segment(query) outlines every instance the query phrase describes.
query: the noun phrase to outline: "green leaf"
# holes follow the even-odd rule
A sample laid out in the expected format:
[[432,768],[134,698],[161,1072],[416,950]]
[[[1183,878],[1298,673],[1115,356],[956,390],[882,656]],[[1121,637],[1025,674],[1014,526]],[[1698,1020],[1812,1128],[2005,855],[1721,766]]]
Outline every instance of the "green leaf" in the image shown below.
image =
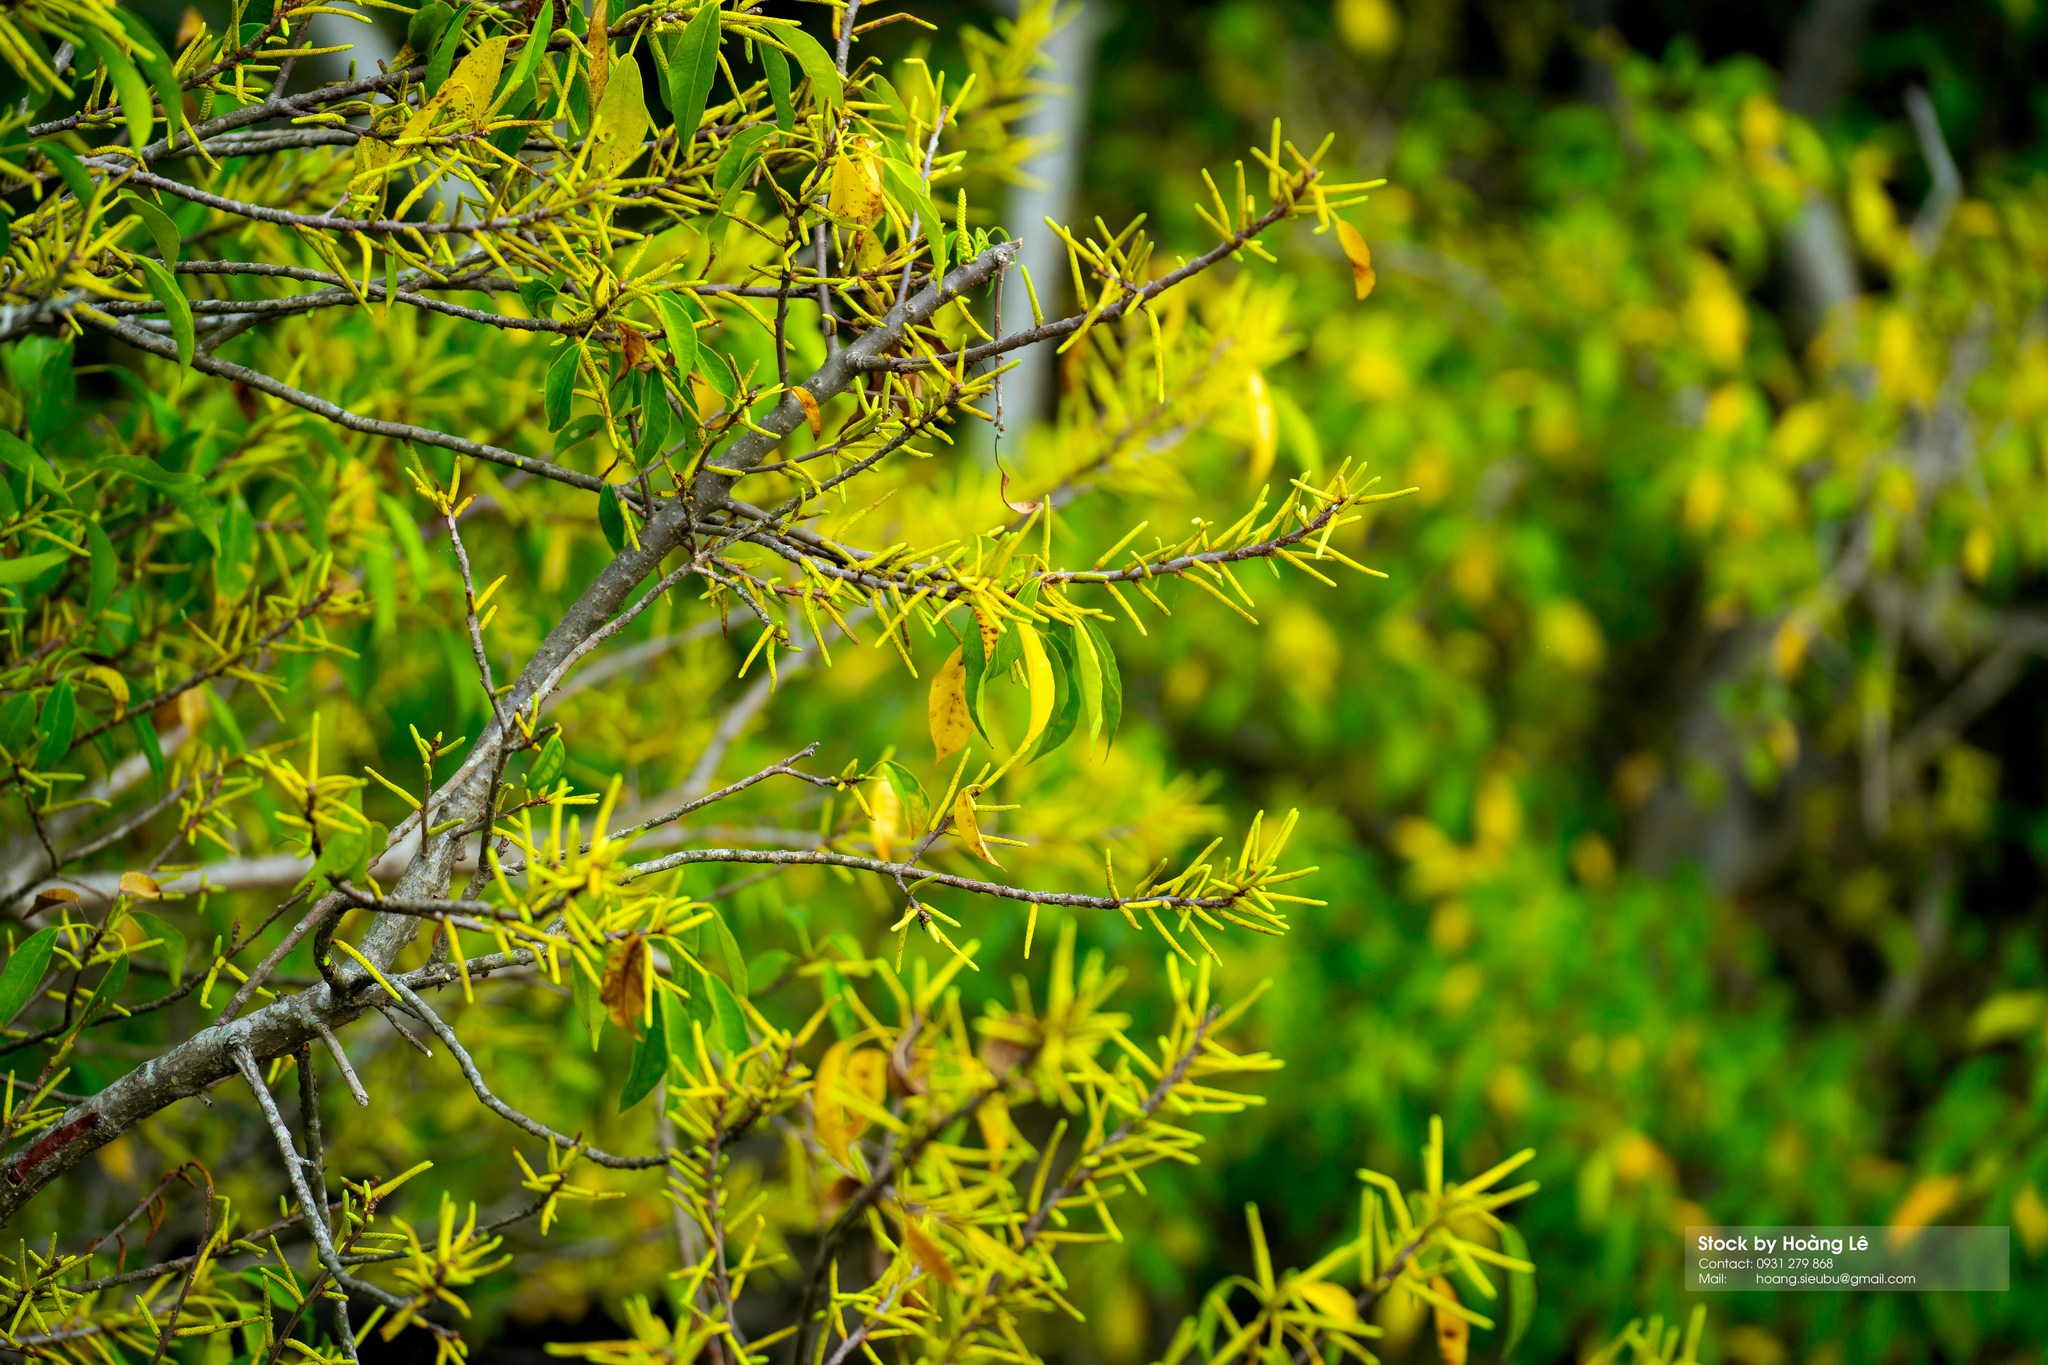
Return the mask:
[[696,369],[699,357],[699,347],[695,324],[701,317],[701,310],[685,294],[670,292],[657,296],[656,302],[675,373],[679,381]]
[[663,96],[673,118],[679,144],[678,161],[687,160],[687,146],[701,122],[718,69],[720,4],[705,3],[679,34],[669,38],[667,73]]
[[723,917],[713,912],[713,922],[720,949],[731,985],[738,996],[745,998],[749,993],[749,977],[748,966],[733,934]]
[[[1536,1304],[1536,1289],[1533,1272],[1512,1272],[1508,1273],[1508,1302],[1501,1357],[1503,1361],[1510,1360],[1531,1326]],[[1513,1225],[1502,1223],[1500,1227],[1503,1253],[1523,1261],[1530,1261],[1529,1249],[1525,1239]]]
[[382,826],[373,824],[366,828],[329,828],[323,832],[320,850],[313,867],[307,876],[317,893],[324,893],[332,881],[345,880],[359,886],[367,880],[368,864],[373,852],[381,850],[383,840],[375,837]]
[[131,718],[131,728],[135,735],[139,751],[143,754],[151,770],[156,791],[160,796],[164,788],[165,766],[159,739],[152,720],[146,713],[140,713]]
[[830,108],[838,109],[844,100],[843,78],[839,74],[835,60],[818,42],[801,28],[778,28],[773,31],[774,38],[783,42],[812,83],[817,97]]
[[606,484],[599,496],[598,521],[607,543],[615,554],[623,551],[626,545],[624,517],[616,485]]
[[68,679],[58,683],[44,703],[37,729],[42,741],[38,753],[37,765],[39,769],[49,769],[67,754],[71,746],[75,723],[75,700],[72,685]]
[[181,984],[188,943],[183,933],[168,921],[152,913],[132,910],[131,915],[143,928],[149,938],[161,938],[162,942],[155,950],[165,965],[174,989]]
[[454,8],[443,0],[430,0],[413,13],[407,28],[407,44],[417,53],[430,53],[455,12]]
[[566,750],[559,729],[544,742],[529,771],[527,782],[530,790],[537,792],[551,790],[561,777],[566,765]]
[[0,746],[13,756],[21,756],[26,745],[35,735],[36,701],[33,693],[25,691],[17,694],[0,707]]
[[1022,632],[1005,622],[986,664],[989,677],[1000,679],[1007,676],[1011,668],[1022,659]]
[[81,160],[68,148],[56,142],[46,141],[34,145],[52,164],[62,181],[80,203],[89,203],[95,196],[95,181]]
[[71,500],[54,469],[40,452],[8,431],[0,428],[0,462],[22,474],[28,482],[28,490],[31,496],[38,481],[63,505],[70,506]]
[[559,431],[568,419],[580,362],[581,344],[573,342],[565,345],[548,370],[544,390],[544,405],[546,420],[551,431]]
[[970,716],[976,728],[986,740],[988,736],[980,714],[982,691],[988,671],[988,662],[984,653],[984,643],[976,615],[970,610],[966,629],[962,638],[963,663],[966,671],[965,698]]
[[1112,744],[1120,724],[1122,705],[1120,672],[1110,645],[1097,622],[1090,618],[1084,620],[1084,627],[1096,654],[1101,679],[1102,733],[1105,749]]
[[85,537],[91,558],[89,591],[85,612],[87,622],[97,622],[109,603],[117,586],[121,567],[118,555],[98,520],[85,523]]
[[936,205],[924,187],[920,172],[892,156],[882,160],[884,176],[899,204],[917,213],[920,229],[930,246],[936,273],[943,274],[947,257],[945,223]]
[[769,949],[755,956],[746,966],[746,979],[749,983],[749,997],[752,982],[762,982],[766,988],[777,983],[794,959],[793,954],[781,949]]
[[129,972],[129,960],[125,955],[115,959],[104,974],[89,1000],[74,1022],[72,1031],[74,1035],[94,1019],[101,1009],[115,1001],[126,982]]
[[1048,653],[1054,669],[1056,689],[1053,713],[1033,755],[1033,761],[1055,751],[1066,742],[1076,727],[1081,713],[1081,696],[1074,680],[1076,664],[1072,647],[1060,633],[1048,632],[1042,637],[1048,645]]
[[640,69],[637,61],[626,59],[613,64],[600,102],[593,114],[591,137],[595,145],[588,164],[600,179],[619,175],[643,151],[651,124],[646,106]]
[[466,5],[453,13],[435,41],[425,77],[425,85],[429,96],[438,94],[451,73],[456,51],[464,35],[463,16],[470,6]]
[[38,930],[16,947],[0,976],[0,1027],[8,1024],[27,1005],[46,972],[59,930],[52,927]]
[[1076,664],[1076,679],[1080,696],[1080,709],[1087,722],[1089,738],[1100,736],[1103,723],[1103,691],[1102,664],[1092,636],[1085,624],[1076,624],[1071,632]]
[[597,1050],[603,1029],[607,1019],[607,1009],[601,997],[600,986],[578,965],[571,963],[566,974],[570,975],[573,1010],[588,1036],[593,1053]]
[[147,279],[152,293],[165,307],[171,327],[181,365],[190,369],[194,352],[194,322],[190,305],[172,274],[160,263],[148,257],[137,257],[137,262]]
[[547,49],[553,32],[554,0],[543,0],[540,10],[508,78],[504,83],[503,89],[508,92],[517,92],[535,77],[540,62]]
[[838,1037],[843,1040],[853,1037],[860,1032],[859,1020],[845,1000],[848,988],[843,976],[834,965],[827,963],[819,976],[822,995],[829,1001],[828,1016]]
[[138,157],[150,141],[154,117],[150,87],[140,72],[114,42],[87,21],[76,26],[79,35],[105,68],[123,111],[131,147]]
[[658,456],[667,445],[674,415],[667,399],[664,382],[659,372],[649,371],[641,376],[644,395],[640,405],[640,434],[634,450],[637,461],[643,468]]
[[758,49],[774,109],[777,128],[786,133],[794,130],[794,109],[791,91],[791,76],[787,57],[781,49],[763,42]]
[[537,319],[549,317],[553,301],[560,295],[557,286],[550,280],[538,277],[529,277],[518,282],[517,289],[518,295],[530,314]]
[[[116,454],[99,456],[98,465],[103,469],[113,469],[156,489],[191,521],[216,554],[220,550],[220,542],[216,518],[212,505],[205,495],[201,480],[190,474],[175,473],[149,460]],[[315,505],[307,504],[308,521],[315,516]]]
[[657,988],[652,995],[652,1021],[635,1044],[627,1077],[621,1091],[619,1110],[624,1112],[646,1097],[666,1073],[669,1057],[664,992]]
[[63,563],[72,557],[69,551],[59,549],[8,559],[0,560],[0,586],[14,586],[32,581],[51,568]]
[[728,1058],[736,1057],[752,1046],[744,1015],[732,988],[722,979],[708,972],[700,972],[716,1021],[716,1036]]
[[184,126],[183,89],[171,59],[145,21],[131,9],[125,7],[112,11],[127,30],[133,49],[134,59],[148,77],[164,110],[167,140],[173,136],[177,128]]
[[713,177],[713,191],[721,198],[741,186],[762,155],[762,144],[775,135],[775,129],[764,126],[758,126],[744,130],[734,138],[716,166]]
[[133,216],[142,222],[163,261],[169,266],[179,261],[182,246],[182,237],[172,219],[160,207],[133,193],[123,195],[123,201]]
[[930,800],[919,779],[900,763],[893,760],[884,760],[878,766],[900,801],[913,829],[922,830],[929,812]]

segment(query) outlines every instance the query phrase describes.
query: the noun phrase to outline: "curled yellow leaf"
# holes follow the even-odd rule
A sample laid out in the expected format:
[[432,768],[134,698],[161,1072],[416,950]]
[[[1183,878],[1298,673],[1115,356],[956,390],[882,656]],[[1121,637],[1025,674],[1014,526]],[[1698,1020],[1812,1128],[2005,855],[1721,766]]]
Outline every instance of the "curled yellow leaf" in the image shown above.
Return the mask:
[[969,787],[962,789],[956,797],[952,810],[953,830],[972,854],[982,860],[1000,868],[1001,864],[990,852],[979,829],[975,811],[974,797],[978,789]]
[[811,433],[814,439],[821,437],[823,428],[823,418],[821,409],[817,399],[808,388],[800,384],[792,387],[791,392],[803,410]]
[[161,888],[154,878],[145,873],[137,871],[129,871],[122,874],[119,880],[119,890],[120,894],[146,900],[154,901],[162,898]]
[[871,837],[876,857],[884,861],[892,860],[898,840],[902,839],[902,799],[886,777],[875,786],[868,799]]
[[1340,218],[1335,220],[1337,236],[1342,249],[1352,268],[1356,298],[1362,301],[1368,297],[1376,282],[1376,274],[1372,266],[1370,249],[1360,233]]
[[1026,733],[1018,748],[1019,753],[1029,752],[1044,730],[1051,716],[1056,697],[1055,677],[1045,646],[1038,633],[1028,622],[1018,621],[1015,626],[1019,631],[1029,697],[1029,720]]

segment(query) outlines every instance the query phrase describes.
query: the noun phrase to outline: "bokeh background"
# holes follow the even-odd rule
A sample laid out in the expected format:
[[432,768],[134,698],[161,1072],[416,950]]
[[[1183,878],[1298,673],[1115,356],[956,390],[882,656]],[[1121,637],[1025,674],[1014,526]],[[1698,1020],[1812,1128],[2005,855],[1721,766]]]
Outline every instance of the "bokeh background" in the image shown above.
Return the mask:
[[1637,1312],[1680,1312],[1677,1227],[1692,1222],[2011,1223],[2015,1290],[2006,1296],[1729,1296],[1710,1303],[1717,1357],[1746,1363],[2041,1359],[2048,1332],[2048,1073],[2043,1064],[2048,685],[2042,567],[2048,548],[2048,217],[2042,177],[2048,14],[2027,0],[1918,4],[1411,0],[1094,4],[1059,52],[1085,135],[1074,165],[1035,168],[1077,186],[1073,217],[1118,223],[1143,210],[1169,239],[1199,243],[1197,166],[1222,166],[1280,116],[1295,135],[1334,130],[1345,162],[1391,181],[1361,217],[1380,279],[1360,306],[1327,239],[1296,242],[1273,381],[1282,467],[1358,459],[1418,494],[1376,522],[1366,558],[1390,579],[1334,592],[1272,587],[1256,645],[1197,599],[1125,658],[1138,714],[1224,808],[1302,807],[1330,906],[1231,972],[1278,982],[1258,1016],[1262,1043],[1288,1060],[1264,1110],[1223,1132],[1207,1166],[1174,1182],[1089,1278],[1098,1332],[1075,1335],[1075,1359],[1145,1359],[1200,1286],[1247,1265],[1240,1206],[1253,1200],[1294,1265],[1352,1225],[1356,1166],[1408,1171],[1432,1112],[1479,1158],[1534,1144],[1544,1188],[1521,1220],[1542,1261],[1542,1310],[1524,1359],[1575,1360]]

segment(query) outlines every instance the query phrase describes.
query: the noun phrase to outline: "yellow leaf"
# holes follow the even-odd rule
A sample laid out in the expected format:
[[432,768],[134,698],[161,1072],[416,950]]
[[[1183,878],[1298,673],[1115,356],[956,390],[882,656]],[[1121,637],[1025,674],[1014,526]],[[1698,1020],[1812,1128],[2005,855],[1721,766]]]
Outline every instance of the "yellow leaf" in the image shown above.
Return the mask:
[[600,988],[600,997],[613,1024],[634,1031],[636,1035],[647,997],[646,976],[649,952],[645,938],[637,933],[627,939],[613,944],[608,951]]
[[[1438,1349],[1443,1365],[1466,1365],[1469,1351],[1471,1326],[1465,1319],[1439,1305],[1432,1305]],[[1449,1280],[1438,1275],[1431,1281],[1431,1289],[1446,1300],[1457,1303],[1457,1296]]]
[[2030,1256],[2039,1256],[2044,1248],[2048,1248],[2048,1204],[2031,1181],[2020,1190],[2014,1201],[2011,1214],[2014,1224]]
[[149,874],[136,871],[129,871],[122,874],[119,880],[119,892],[123,895],[153,901],[162,899],[161,887]]
[[1370,249],[1360,233],[1341,218],[1335,220],[1337,234],[1340,245],[1352,268],[1356,299],[1361,301],[1367,298],[1376,284],[1376,274],[1372,266]]
[[130,696],[130,689],[125,677],[113,669],[103,665],[90,665],[84,671],[87,677],[100,684],[114,700],[119,710],[126,711]]
[[2037,991],[1994,993],[1977,1008],[1971,1019],[1968,1031],[1972,1046],[1982,1046],[2031,1032],[2048,1016],[2048,993]]
[[938,760],[942,761],[965,745],[972,737],[972,723],[966,699],[966,674],[963,650],[956,648],[934,676],[929,692],[928,709],[929,728]]
[[927,1272],[950,1287],[957,1283],[957,1276],[937,1242],[906,1219],[901,1226],[904,1247]]
[[851,1165],[848,1144],[869,1126],[868,1116],[846,1103],[851,1096],[879,1105],[885,1093],[887,1058],[881,1051],[872,1048],[852,1049],[845,1042],[835,1043],[821,1060],[815,1078],[812,1097],[814,1125],[820,1145],[842,1165]]
[[1927,1176],[1913,1186],[1891,1216],[1888,1243],[1895,1249],[1909,1244],[1921,1228],[1931,1224],[1952,1206],[1962,1190],[1963,1183],[1960,1177],[1952,1175]]
[[794,385],[791,391],[804,411],[808,426],[814,439],[822,437],[823,421],[822,412],[816,397],[803,385]]
[[1359,1320],[1353,1295],[1341,1286],[1325,1281],[1310,1281],[1296,1286],[1296,1295],[1308,1306],[1321,1315],[1346,1326],[1356,1325]]
[[1247,373],[1246,382],[1250,408],[1252,439],[1250,466],[1250,482],[1255,485],[1262,483],[1271,471],[1277,452],[1277,421],[1270,389],[1262,373],[1254,370]]
[[1025,736],[1017,748],[1019,753],[1028,753],[1048,724],[1056,698],[1056,685],[1052,668],[1046,649],[1036,630],[1028,622],[1018,621],[1015,626],[1019,631],[1029,697],[1029,720]]
[[884,861],[891,861],[898,840],[902,837],[902,800],[885,776],[876,786],[869,799],[871,836],[876,857]]
[[827,199],[827,211],[836,217],[864,224],[872,222],[882,211],[883,203],[880,163],[869,149],[865,139],[857,139],[834,160]]
[[37,914],[58,905],[76,903],[80,898],[79,892],[70,888],[58,886],[48,886],[40,889],[36,892],[30,914]]
[[476,126],[484,122],[500,79],[508,37],[500,35],[482,42],[460,62],[441,89],[438,98],[467,126]]
[[593,0],[589,18],[588,48],[589,52],[589,66],[587,75],[591,99],[600,106],[608,85],[611,54],[608,27],[608,0]]
[[955,800],[952,811],[954,831],[974,856],[997,867],[1002,866],[988,849],[979,828],[975,812],[974,797],[978,789],[970,787],[961,789]]
[[196,734],[210,714],[204,687],[196,687],[181,693],[175,701],[179,724],[190,733]]
[[1000,1093],[989,1094],[976,1110],[977,1125],[991,1163],[998,1161],[1007,1149],[1011,1136],[1011,1125],[1006,1101]]
[[597,178],[608,178],[621,172],[641,151],[650,123],[644,99],[638,62],[624,61],[613,71],[593,116],[590,169]]

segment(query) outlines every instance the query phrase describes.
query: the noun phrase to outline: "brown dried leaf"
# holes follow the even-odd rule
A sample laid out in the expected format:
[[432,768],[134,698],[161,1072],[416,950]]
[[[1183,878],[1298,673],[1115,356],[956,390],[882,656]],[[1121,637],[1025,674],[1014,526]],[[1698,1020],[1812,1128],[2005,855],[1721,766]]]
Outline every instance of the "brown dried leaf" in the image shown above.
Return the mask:
[[791,392],[803,409],[809,428],[814,439],[822,437],[823,423],[822,412],[816,396],[805,386],[799,384],[792,387]]
[[31,914],[39,913],[59,905],[75,903],[80,899],[79,893],[71,888],[58,886],[50,886],[38,890],[34,898]]
[[940,1245],[914,1223],[906,1219],[901,1225],[902,1240],[905,1248],[924,1270],[950,1287],[957,1283],[957,1274],[947,1259]]
[[600,998],[612,1023],[637,1034],[647,999],[649,948],[643,935],[635,934],[612,945],[608,951],[600,988]]
[[649,368],[651,364],[648,358],[649,347],[645,336],[629,324],[621,322],[616,325],[620,336],[623,362],[626,368],[634,370]]
[[[1439,1354],[1443,1365],[1466,1365],[1470,1346],[1471,1324],[1464,1319],[1440,1306],[1432,1305]],[[1431,1281],[1431,1289],[1444,1298],[1457,1303],[1457,1295],[1449,1280],[1441,1275]]]

